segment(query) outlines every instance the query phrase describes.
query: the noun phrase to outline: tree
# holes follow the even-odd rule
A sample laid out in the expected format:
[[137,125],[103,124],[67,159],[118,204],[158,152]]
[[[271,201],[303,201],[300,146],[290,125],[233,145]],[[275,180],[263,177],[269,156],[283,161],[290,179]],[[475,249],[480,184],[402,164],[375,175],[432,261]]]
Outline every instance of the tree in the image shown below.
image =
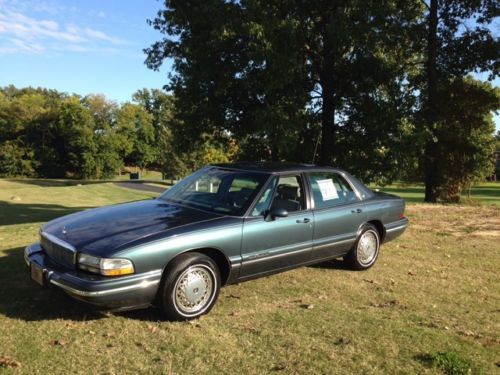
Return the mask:
[[[427,9],[426,23],[427,30],[426,63],[425,78],[422,88],[424,94],[423,99],[422,114],[426,138],[423,154],[423,163],[425,179],[425,202],[435,202],[439,197],[439,191],[443,191],[439,185],[439,178],[447,172],[439,169],[439,150],[446,146],[439,137],[439,123],[448,120],[442,116],[448,113],[439,106],[440,98],[448,93],[450,89],[448,83],[456,78],[462,78],[473,72],[490,72],[490,79],[498,75],[499,62],[498,58],[499,40],[493,36],[489,26],[493,20],[499,13],[498,1],[493,0],[431,0],[422,2]],[[462,136],[467,136],[459,132]]]
[[174,124],[173,120],[174,100],[172,96],[165,93],[164,91],[156,89],[150,90],[145,88],[135,92],[132,97],[133,101],[142,107],[145,111],[151,115],[152,119],[152,123],[154,130],[155,143],[154,148],[157,150],[155,158],[152,163],[153,166],[163,170],[168,169],[167,165],[171,163],[175,163],[173,156],[174,152],[173,138]]
[[11,140],[0,143],[0,177],[32,177],[35,173],[36,163],[34,159],[33,151],[29,151],[18,141],[11,141]]
[[493,156],[495,143],[493,135],[495,127],[493,121],[492,111],[498,110],[500,103],[500,90],[492,88],[491,84],[478,81],[471,78],[455,78],[447,87],[446,95],[441,96],[438,100],[441,121],[436,124],[435,135],[441,141],[436,143],[436,168],[441,172],[436,181],[436,194],[442,201],[455,202],[460,201],[460,193],[475,183],[490,177],[494,170]]
[[142,170],[155,161],[157,156],[158,150],[155,146],[155,133],[153,125],[153,118],[148,112],[139,105],[130,103],[124,103],[117,114],[116,127],[116,132],[122,146],[122,156],[127,164],[137,166]]
[[[389,89],[384,85],[404,81],[406,73],[403,67],[409,56],[400,46],[411,40],[411,28],[422,10],[415,1],[313,1],[264,2],[256,1],[227,2],[223,1],[165,1],[165,7],[150,24],[166,36],[146,50],[148,67],[158,69],[166,58],[173,58],[175,73],[171,75],[170,87],[176,98],[176,113],[184,125],[186,139],[190,140],[197,135],[209,133],[213,135],[229,132],[242,146],[242,154],[264,159],[308,161],[314,160],[316,145],[320,139],[320,163],[327,164],[345,162],[338,150],[355,137],[341,134],[346,129],[364,129],[364,123],[354,123],[355,106],[363,104],[359,96],[384,98],[370,101],[373,106],[381,106],[380,111],[372,111],[372,115],[377,115],[390,106],[397,108],[398,104],[387,93]],[[389,113],[397,115],[385,125],[395,132],[403,122],[404,113],[392,109]],[[401,31],[401,24],[407,25],[406,32]]]
[[90,178],[95,175],[96,165],[96,145],[94,139],[94,125],[92,116],[89,112],[80,102],[79,98],[71,97],[62,102],[58,120],[54,129],[53,140],[53,146],[58,162],[59,170],[54,171],[58,178],[66,174],[78,178]]
[[95,168],[94,178],[110,178],[118,174],[123,165],[123,161],[120,154],[122,147],[120,143],[120,138],[117,134],[116,125],[115,127],[118,108],[117,104],[108,100],[105,96],[93,94],[85,97],[82,101],[83,106],[88,109],[93,118],[94,128],[93,130],[96,147]]

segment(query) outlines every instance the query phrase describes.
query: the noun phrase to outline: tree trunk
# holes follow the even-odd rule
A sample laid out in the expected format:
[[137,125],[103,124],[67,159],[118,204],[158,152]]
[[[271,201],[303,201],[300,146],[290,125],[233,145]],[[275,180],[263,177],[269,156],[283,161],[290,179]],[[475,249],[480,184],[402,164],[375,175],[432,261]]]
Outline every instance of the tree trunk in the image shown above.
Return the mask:
[[434,134],[434,130],[437,119],[437,73],[436,69],[437,47],[438,2],[438,0],[430,0],[429,21],[429,27],[427,51],[427,97],[426,109],[427,125],[430,130],[431,138],[427,141],[424,152],[425,193],[425,202],[436,203],[436,186],[437,168],[436,164],[437,150],[436,140]]
[[[322,165],[331,165],[334,153],[334,134],[335,121],[334,117],[335,113],[334,90],[334,86],[333,79],[326,77],[322,81],[322,114],[321,121],[322,125],[320,158],[319,163]],[[328,76],[328,73],[324,74]]]

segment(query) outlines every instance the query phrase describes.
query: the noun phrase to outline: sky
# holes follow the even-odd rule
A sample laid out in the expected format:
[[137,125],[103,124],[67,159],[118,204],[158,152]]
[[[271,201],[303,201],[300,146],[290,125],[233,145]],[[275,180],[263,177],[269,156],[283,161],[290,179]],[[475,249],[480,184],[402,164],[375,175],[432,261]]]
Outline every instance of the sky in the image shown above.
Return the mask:
[[12,84],[18,87],[37,86],[83,95],[91,93],[101,93],[110,99],[119,102],[130,100],[133,93],[140,88],[160,88],[168,82],[169,64],[158,73],[149,69],[144,65],[145,55],[142,50],[161,38],[161,34],[145,23],[148,18],[153,18],[163,3],[155,0],[9,0],[0,0],[0,87]]
[[[142,50],[161,38],[161,34],[145,23],[147,19],[154,18],[163,2],[155,0],[0,0],[0,87],[12,84],[18,87],[32,86],[49,88],[82,95],[93,93],[99,93],[119,103],[130,100],[133,93],[140,88],[160,88],[168,83],[168,73],[171,68],[170,63],[166,63],[158,73],[149,69],[144,65],[145,55]],[[500,131],[500,113],[495,116],[496,130]],[[500,80],[496,79],[493,84],[500,87]]]

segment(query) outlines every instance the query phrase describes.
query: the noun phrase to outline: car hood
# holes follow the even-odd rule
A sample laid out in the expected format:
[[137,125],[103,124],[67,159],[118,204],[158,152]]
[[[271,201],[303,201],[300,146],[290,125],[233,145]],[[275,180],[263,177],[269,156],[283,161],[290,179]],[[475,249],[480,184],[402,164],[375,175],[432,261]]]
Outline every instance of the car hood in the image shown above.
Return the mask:
[[106,255],[122,249],[128,244],[149,238],[182,226],[223,217],[216,214],[190,208],[176,204],[172,204],[160,199],[147,200],[110,206],[83,211],[69,215],[50,221],[42,227],[42,231],[46,232],[72,245],[78,250],[86,251],[98,255]]

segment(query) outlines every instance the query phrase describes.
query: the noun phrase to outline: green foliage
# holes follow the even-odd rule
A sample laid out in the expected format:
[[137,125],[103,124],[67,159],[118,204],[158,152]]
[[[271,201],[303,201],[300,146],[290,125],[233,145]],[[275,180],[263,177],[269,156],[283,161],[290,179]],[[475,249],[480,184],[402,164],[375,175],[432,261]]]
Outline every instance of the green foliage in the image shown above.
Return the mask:
[[500,106],[500,90],[492,88],[490,84],[477,81],[470,78],[462,79],[457,78],[450,82],[440,91],[439,108],[439,116],[442,120],[438,123],[434,133],[437,139],[436,166],[438,173],[436,190],[438,199],[449,202],[458,202],[462,191],[473,184],[484,180],[492,174],[494,169],[493,157],[494,147],[494,139],[492,135],[495,129],[491,113]]
[[18,143],[20,142],[12,141],[6,141],[0,144],[0,177],[11,176],[20,177],[33,176],[35,172],[35,163],[32,151],[27,150]]
[[443,371],[447,375],[466,375],[472,373],[472,367],[471,363],[454,352],[437,352],[421,356],[420,359],[424,362]]
[[[148,66],[156,70],[167,57],[173,58],[175,71],[169,87],[176,97],[176,118],[182,122],[182,137],[187,147],[196,143],[201,134],[223,134],[228,131],[240,145],[240,159],[308,161],[318,161],[347,167],[351,170],[368,172],[366,178],[372,178],[385,174],[392,177],[401,166],[387,161],[400,154],[401,129],[408,121],[409,111],[412,105],[410,92],[402,83],[407,73],[403,67],[414,53],[396,47],[409,41],[409,33],[401,33],[400,23],[413,26],[413,20],[422,11],[414,1],[384,2],[348,1],[334,2],[312,1],[306,2],[267,2],[253,1],[231,2],[205,2],[193,1],[165,1],[166,8],[150,24],[167,37],[146,49]],[[365,154],[359,151],[359,137],[370,146]],[[374,153],[370,150],[374,144],[379,145]]]
[[[492,31],[492,24],[499,11],[498,2],[491,0],[454,0],[446,1],[430,0],[426,5],[427,11],[422,24],[427,34],[426,43],[419,47],[425,55],[425,69],[415,76],[416,87],[420,89],[421,108],[417,118],[421,138],[424,142],[421,157],[426,188],[425,201],[434,202],[438,199],[454,201],[458,199],[460,190],[472,180],[485,175],[486,168],[485,153],[491,152],[491,141],[482,138],[491,138],[493,130],[485,127],[480,131],[478,126],[479,120],[464,118],[458,121],[453,111],[446,111],[446,106],[452,107],[457,111],[475,111],[474,104],[479,102],[475,97],[469,98],[456,92],[464,92],[464,85],[460,88],[460,82],[465,81],[468,74],[487,71],[491,80],[498,75],[499,69],[498,51],[500,46],[499,38]],[[457,157],[455,150],[457,143],[454,133],[463,137],[470,137],[477,142],[476,147],[468,147],[464,139],[462,147],[472,154],[463,157]],[[486,108],[480,105],[478,117],[483,117],[499,108],[498,99]],[[473,90],[467,90],[471,95],[488,96],[488,87],[478,87]],[[458,169],[457,173],[451,172],[446,168],[452,165]],[[476,128],[472,131],[470,123],[471,119]],[[468,174],[461,178],[458,173]],[[448,152],[455,156],[447,157]],[[460,105],[470,106],[462,109]],[[443,163],[443,157],[449,159]]]
[[[474,71],[489,72],[494,76],[498,71],[498,40],[488,27],[498,10],[493,0],[416,1],[309,1],[263,2],[254,0],[234,1],[167,0],[164,7],[150,23],[164,38],[146,49],[148,67],[158,69],[166,59],[173,59],[173,69],[168,87],[176,97],[173,133],[174,143],[193,154],[204,134],[216,138],[222,134],[231,134],[240,147],[237,158],[255,160],[317,161],[346,168],[365,180],[385,184],[398,179],[421,180],[432,172],[433,194],[458,197],[453,192],[486,175],[486,155],[490,150],[486,125],[482,126],[468,114],[459,122],[444,111],[438,114],[438,98],[447,98],[446,107],[457,107],[459,87],[448,83],[463,81],[466,75]],[[439,136],[453,133],[472,140],[476,146],[471,157],[451,157],[460,141],[439,140]],[[481,116],[485,116],[499,105],[481,108]],[[475,97],[466,102],[463,96],[460,102],[474,109]],[[451,173],[444,164],[452,165],[459,173]],[[436,87],[442,87],[440,97]],[[447,160],[441,167],[436,163]]]
[[89,112],[83,107],[78,98],[72,97],[65,100],[61,105],[58,121],[55,125],[54,130],[54,145],[57,160],[57,164],[60,169],[71,176],[82,179],[90,178],[94,176],[96,168],[96,162],[95,158],[96,150],[96,146],[93,135],[94,126],[93,119]]
[[119,173],[125,162],[142,169],[151,166],[162,168],[171,161],[163,156],[172,151],[171,123],[173,102],[170,96],[159,90],[140,90],[134,96],[135,103],[126,103],[120,106],[101,95],[89,95],[83,98],[68,95],[52,90],[27,88],[17,89],[13,85],[0,89],[0,175],[5,176],[47,177],[58,178],[70,177],[75,178],[110,178]]

